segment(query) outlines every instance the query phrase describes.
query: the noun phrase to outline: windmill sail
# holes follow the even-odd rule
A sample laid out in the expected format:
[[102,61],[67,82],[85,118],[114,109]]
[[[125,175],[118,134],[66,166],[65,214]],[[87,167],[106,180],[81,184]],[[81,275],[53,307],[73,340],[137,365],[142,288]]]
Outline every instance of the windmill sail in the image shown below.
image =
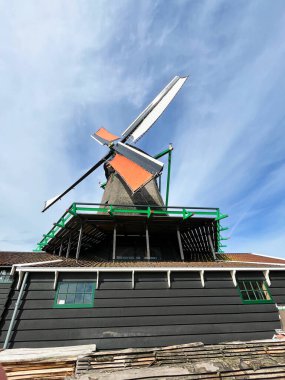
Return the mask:
[[111,133],[104,128],[100,128],[98,131],[91,135],[92,139],[93,138],[102,145],[108,145],[114,141],[118,140],[119,138],[119,137]]
[[155,176],[133,161],[117,153],[114,158],[108,162],[117,173],[121,176],[125,183],[126,183],[133,193],[135,192],[148,183]]
[[[119,173],[133,191],[135,191],[147,183],[159,173],[162,169],[161,165],[149,156],[144,154],[138,155],[137,152],[131,151],[131,148],[127,149],[124,143],[129,139],[135,142],[149,129],[163,112],[180,89],[188,77],[180,77],[176,76],[157,96],[149,105],[135,120],[123,133],[121,140],[122,145],[116,144],[117,150],[124,149],[126,157],[118,154],[109,162],[111,166],[113,165],[115,170]],[[58,196],[53,198],[46,202],[43,211],[45,211],[75,187],[93,172],[108,160],[114,155],[114,150],[110,150],[104,157],[95,164],[75,182],[62,193]],[[119,138],[103,128],[100,128],[92,137],[102,144],[108,145]],[[125,169],[124,164],[132,171],[135,167],[137,171],[133,171],[130,176]],[[139,173],[138,180],[135,179],[136,173]],[[132,159],[126,158],[131,155]]]
[[73,189],[88,176],[99,167],[107,160],[112,156],[112,152],[111,151],[107,154],[100,160],[94,165],[84,174],[75,182],[70,186],[62,193],[58,196],[53,198],[46,202],[45,203],[44,209],[41,211],[43,212],[45,211],[60,199],[70,191]]
[[156,175],[162,171],[163,167],[163,163],[160,161],[148,155],[143,152],[128,145],[119,142],[119,143],[114,146],[113,149],[120,154],[124,156],[151,173]]
[[129,140],[129,141],[134,143],[144,135],[161,115],[173,99],[188,78],[189,77],[180,77],[176,76],[159,94],[146,108],[133,122],[123,133],[123,141]]
[[60,199],[60,195],[58,195],[46,201],[45,202],[44,209],[45,209],[51,206],[51,204],[52,204],[58,199]]

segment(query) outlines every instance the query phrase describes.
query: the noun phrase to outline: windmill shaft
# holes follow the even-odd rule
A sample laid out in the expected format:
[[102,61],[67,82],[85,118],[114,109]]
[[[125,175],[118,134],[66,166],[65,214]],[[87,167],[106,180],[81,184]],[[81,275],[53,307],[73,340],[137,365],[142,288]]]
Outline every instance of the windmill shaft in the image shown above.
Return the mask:
[[88,176],[100,166],[108,159],[113,155],[112,151],[111,151],[106,155],[93,166],[82,176],[74,183],[67,189],[61,194],[51,203],[46,207],[41,211],[44,212],[61,198],[64,196],[71,190],[75,187]]

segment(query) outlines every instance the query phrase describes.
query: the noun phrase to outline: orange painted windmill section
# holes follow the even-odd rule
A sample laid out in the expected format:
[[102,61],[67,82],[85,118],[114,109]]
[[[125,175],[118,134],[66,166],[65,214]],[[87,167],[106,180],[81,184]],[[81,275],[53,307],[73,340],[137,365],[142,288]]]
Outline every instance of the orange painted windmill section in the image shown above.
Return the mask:
[[131,190],[134,192],[146,184],[154,177],[152,173],[149,172],[134,162],[123,156],[117,153],[114,158],[108,162],[114,169],[124,180]]
[[111,133],[107,130],[105,128],[101,128],[94,134],[96,135],[104,140],[108,141],[109,142],[115,141],[115,140],[119,139],[119,137]]

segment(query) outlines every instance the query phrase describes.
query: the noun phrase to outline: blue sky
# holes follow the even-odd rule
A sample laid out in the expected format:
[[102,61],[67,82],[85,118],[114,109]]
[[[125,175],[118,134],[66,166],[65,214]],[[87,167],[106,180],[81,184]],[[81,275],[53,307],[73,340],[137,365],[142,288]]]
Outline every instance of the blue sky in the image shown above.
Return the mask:
[[73,201],[100,201],[102,193],[97,182],[104,180],[103,170],[99,170],[55,206],[45,213],[41,213],[43,202],[62,191],[88,169],[106,151],[89,136],[102,125],[115,133],[121,133],[157,93],[175,75],[191,75],[189,80],[167,110],[148,134],[137,145],[150,153],[157,153],[173,142],[174,152],[170,204],[178,205],[219,207],[231,216],[224,224],[230,226],[227,252],[256,252],[285,257],[285,155],[285,111],[284,107],[285,73],[285,1],[215,1],[149,0],[129,1],[116,0],[100,1],[0,1],[0,127],[1,131],[0,148],[1,181],[0,186],[0,250],[30,250]]

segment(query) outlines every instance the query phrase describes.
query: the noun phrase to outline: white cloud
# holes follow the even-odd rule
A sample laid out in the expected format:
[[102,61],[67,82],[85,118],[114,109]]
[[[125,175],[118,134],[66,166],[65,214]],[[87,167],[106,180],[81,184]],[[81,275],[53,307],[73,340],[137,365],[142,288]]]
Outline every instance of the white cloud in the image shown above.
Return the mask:
[[[285,58],[284,37],[284,11],[279,2],[241,2],[208,1],[202,2],[166,2],[98,1],[53,1],[47,2],[28,1],[20,2],[0,3],[0,126],[1,130],[0,155],[2,180],[0,185],[1,249],[31,249],[41,236],[73,201],[99,201],[102,195],[97,183],[104,178],[101,170],[97,172],[44,215],[39,212],[43,201],[62,191],[88,169],[104,152],[104,148],[99,147],[89,138],[89,134],[102,125],[119,134],[162,87],[168,81],[176,74],[191,74],[189,82],[158,123],[140,143],[140,147],[152,152],[161,150],[172,140],[174,149],[170,204],[200,206],[219,206],[231,215],[230,224],[235,228],[229,245],[231,250],[256,250],[263,247],[281,247],[285,242],[282,236],[282,210],[284,133],[283,98],[285,83],[283,63]],[[259,220],[265,212],[269,219],[260,226]]]

